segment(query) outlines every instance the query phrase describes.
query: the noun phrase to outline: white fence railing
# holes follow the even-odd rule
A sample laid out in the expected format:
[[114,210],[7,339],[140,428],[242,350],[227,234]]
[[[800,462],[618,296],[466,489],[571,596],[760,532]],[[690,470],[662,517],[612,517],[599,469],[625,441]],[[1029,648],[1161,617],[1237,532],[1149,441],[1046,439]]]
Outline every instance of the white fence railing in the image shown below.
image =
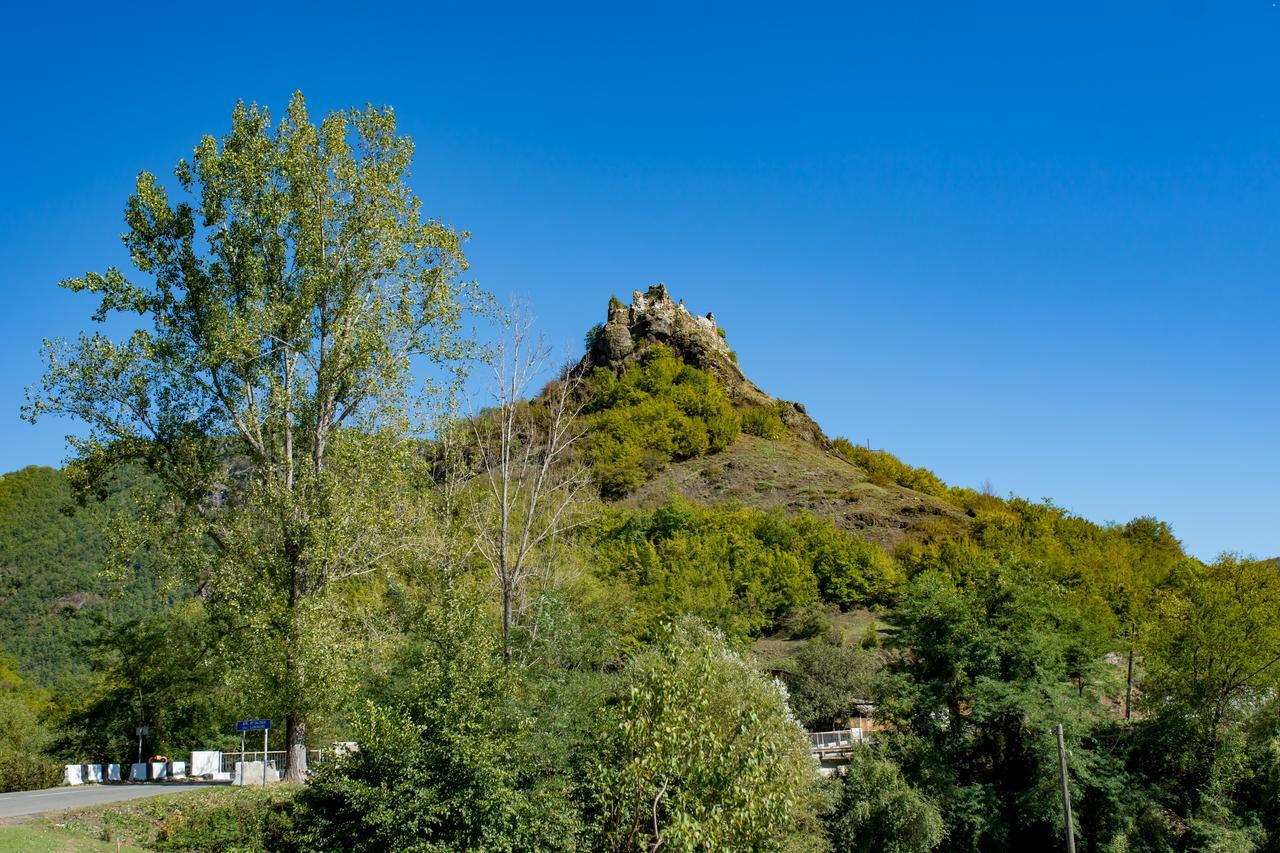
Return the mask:
[[849,729],[810,733],[809,738],[811,751],[818,756],[847,752],[863,742],[864,738],[861,727]]
[[[238,751],[223,751],[221,758],[221,771],[225,773],[234,773],[236,764],[242,760],[242,753]],[[270,750],[265,753],[268,765],[278,771],[283,772],[286,762],[287,751],[282,750]],[[243,754],[243,761],[248,762],[262,762],[264,754],[261,750],[246,750]],[[317,763],[324,760],[327,751],[318,749],[308,749],[308,763]]]

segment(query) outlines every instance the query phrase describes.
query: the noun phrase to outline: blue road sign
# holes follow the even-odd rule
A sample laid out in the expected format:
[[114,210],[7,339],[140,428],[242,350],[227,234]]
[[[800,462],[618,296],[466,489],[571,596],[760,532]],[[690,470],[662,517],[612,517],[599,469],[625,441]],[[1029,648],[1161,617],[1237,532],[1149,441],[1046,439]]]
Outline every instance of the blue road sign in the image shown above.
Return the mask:
[[270,720],[261,719],[259,720],[250,720],[238,721],[236,724],[236,730],[239,732],[262,730],[268,730],[271,726]]

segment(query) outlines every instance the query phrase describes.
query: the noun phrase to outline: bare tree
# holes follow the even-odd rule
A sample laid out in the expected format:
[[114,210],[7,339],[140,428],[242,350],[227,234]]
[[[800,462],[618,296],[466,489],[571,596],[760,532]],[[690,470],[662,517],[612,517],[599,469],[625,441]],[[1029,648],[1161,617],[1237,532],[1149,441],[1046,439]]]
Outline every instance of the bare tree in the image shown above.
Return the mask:
[[579,420],[583,397],[580,380],[564,369],[536,400],[526,400],[530,387],[550,362],[551,351],[542,339],[532,337],[529,315],[517,309],[508,338],[495,348],[491,361],[493,373],[492,407],[472,416],[476,454],[489,499],[472,503],[476,550],[491,569],[502,598],[502,629],[504,658],[512,657],[511,631],[526,600],[531,580],[550,580],[554,544],[578,522],[576,511],[580,495],[589,482],[586,469],[573,458],[572,448],[583,433]]

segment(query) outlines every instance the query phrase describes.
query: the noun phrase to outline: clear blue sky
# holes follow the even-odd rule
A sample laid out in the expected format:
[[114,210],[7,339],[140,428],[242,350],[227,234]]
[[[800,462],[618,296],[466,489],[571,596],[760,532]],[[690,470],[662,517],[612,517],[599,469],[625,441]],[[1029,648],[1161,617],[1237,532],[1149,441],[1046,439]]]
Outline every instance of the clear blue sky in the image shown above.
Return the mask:
[[749,375],[772,394],[805,402],[827,431],[885,448],[954,482],[1045,498],[1099,522],[1149,514],[1168,520],[1193,553],[1280,554],[1280,7],[1261,2],[1085,4],[637,4],[631,13],[600,11],[604,6],[357,5],[276,7],[166,4],[130,12],[121,4],[33,4],[6,13],[0,47],[7,110],[0,139],[0,283],[5,297],[0,322],[0,469],[59,462],[65,454],[58,425],[28,426],[16,416],[24,387],[38,378],[38,341],[86,326],[91,304],[55,288],[59,278],[123,262],[121,209],[140,168],[167,174],[203,133],[224,131],[236,98],[280,107],[300,88],[316,113],[357,102],[391,103],[419,147],[415,183],[430,212],[472,232],[473,272],[492,292],[527,296],[551,340],[575,341],[604,314],[607,298],[662,280],[695,311],[714,310]]

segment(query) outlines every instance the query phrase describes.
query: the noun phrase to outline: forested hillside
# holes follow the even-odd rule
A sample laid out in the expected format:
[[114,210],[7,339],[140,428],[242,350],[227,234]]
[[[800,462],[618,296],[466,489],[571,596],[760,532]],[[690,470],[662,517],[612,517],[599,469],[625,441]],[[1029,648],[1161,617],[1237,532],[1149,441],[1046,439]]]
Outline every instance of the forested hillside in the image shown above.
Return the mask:
[[131,488],[139,481],[136,473],[125,472],[113,482],[104,500],[78,505],[64,473],[47,467],[34,466],[0,476],[0,646],[13,655],[26,677],[48,688],[89,669],[81,644],[94,634],[94,617],[118,621],[158,611],[166,602],[159,590],[159,579],[151,572],[128,572],[113,578],[104,573],[107,551],[106,526],[115,514],[128,511]]

